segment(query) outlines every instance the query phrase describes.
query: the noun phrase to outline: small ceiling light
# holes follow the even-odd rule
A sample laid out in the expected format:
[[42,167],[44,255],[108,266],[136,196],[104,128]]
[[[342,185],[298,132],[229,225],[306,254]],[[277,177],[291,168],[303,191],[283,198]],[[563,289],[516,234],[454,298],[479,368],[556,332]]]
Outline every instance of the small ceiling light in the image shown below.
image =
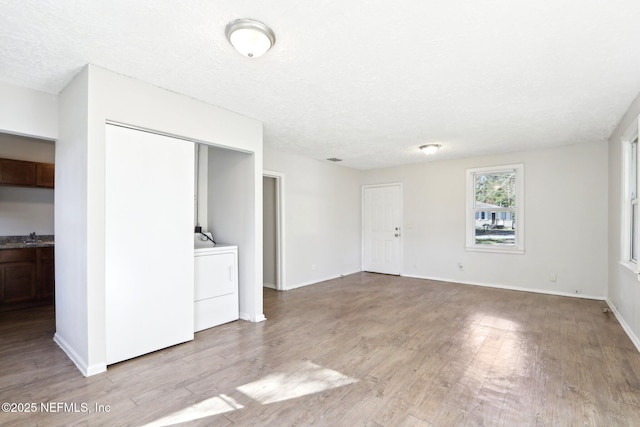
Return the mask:
[[275,43],[275,34],[268,26],[261,22],[250,19],[239,19],[231,22],[225,27],[225,35],[229,41],[240,54],[249,57],[259,57],[268,51]]
[[419,148],[423,153],[427,155],[431,155],[435,153],[442,146],[439,144],[427,144],[419,147]]

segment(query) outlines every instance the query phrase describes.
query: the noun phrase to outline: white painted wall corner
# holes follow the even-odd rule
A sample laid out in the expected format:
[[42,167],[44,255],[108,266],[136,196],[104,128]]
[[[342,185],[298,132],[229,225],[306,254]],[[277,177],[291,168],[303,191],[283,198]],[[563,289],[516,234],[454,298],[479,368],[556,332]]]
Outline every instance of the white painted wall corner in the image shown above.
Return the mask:
[[106,371],[107,367],[106,363],[101,363],[90,365],[80,356],[78,354],[58,333],[55,333],[53,339],[56,344],[60,347],[76,366],[80,370],[82,374],[86,377],[98,374]]

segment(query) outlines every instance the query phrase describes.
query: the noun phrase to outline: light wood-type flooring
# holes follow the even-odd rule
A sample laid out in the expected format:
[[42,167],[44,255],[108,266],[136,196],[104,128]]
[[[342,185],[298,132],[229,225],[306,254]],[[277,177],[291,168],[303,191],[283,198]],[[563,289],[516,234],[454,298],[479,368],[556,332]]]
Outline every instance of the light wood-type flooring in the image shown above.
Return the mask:
[[640,426],[640,355],[613,315],[602,312],[603,302],[365,273],[361,273],[283,293],[265,289],[265,323],[238,321],[198,333],[194,341],[111,366],[107,372],[85,379],[52,340],[55,326],[52,308],[0,314],[0,402],[36,404],[35,413],[0,413],[0,425],[32,426],[105,425],[308,426]]

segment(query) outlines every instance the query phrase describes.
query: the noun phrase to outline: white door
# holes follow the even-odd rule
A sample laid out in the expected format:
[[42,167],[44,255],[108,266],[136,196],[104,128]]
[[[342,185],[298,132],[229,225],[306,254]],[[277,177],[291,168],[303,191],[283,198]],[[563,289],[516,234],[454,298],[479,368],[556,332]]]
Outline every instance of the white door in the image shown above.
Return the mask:
[[107,364],[111,364],[193,339],[194,299],[194,249],[193,245],[194,191],[194,143],[113,125],[106,125],[105,216],[105,300]]
[[369,186],[363,187],[363,271],[399,275],[401,271],[401,211],[402,197],[401,184],[389,184],[391,185]]

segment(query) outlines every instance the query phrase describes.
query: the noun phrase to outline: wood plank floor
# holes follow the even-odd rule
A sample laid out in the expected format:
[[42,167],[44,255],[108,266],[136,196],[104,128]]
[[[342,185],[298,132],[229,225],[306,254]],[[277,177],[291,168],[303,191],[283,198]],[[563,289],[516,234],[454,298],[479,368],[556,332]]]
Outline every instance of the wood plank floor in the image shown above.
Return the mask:
[[[91,425],[307,426],[640,426],[640,355],[613,316],[602,312],[603,302],[364,273],[286,292],[265,289],[266,322],[257,324],[239,321],[198,333],[194,341],[108,367],[108,372],[85,379],[52,340],[55,326],[51,307],[0,314],[0,402],[36,403],[36,413],[0,413],[1,425]],[[50,404],[48,413],[39,404]],[[103,412],[96,412],[96,405],[102,405]]]

